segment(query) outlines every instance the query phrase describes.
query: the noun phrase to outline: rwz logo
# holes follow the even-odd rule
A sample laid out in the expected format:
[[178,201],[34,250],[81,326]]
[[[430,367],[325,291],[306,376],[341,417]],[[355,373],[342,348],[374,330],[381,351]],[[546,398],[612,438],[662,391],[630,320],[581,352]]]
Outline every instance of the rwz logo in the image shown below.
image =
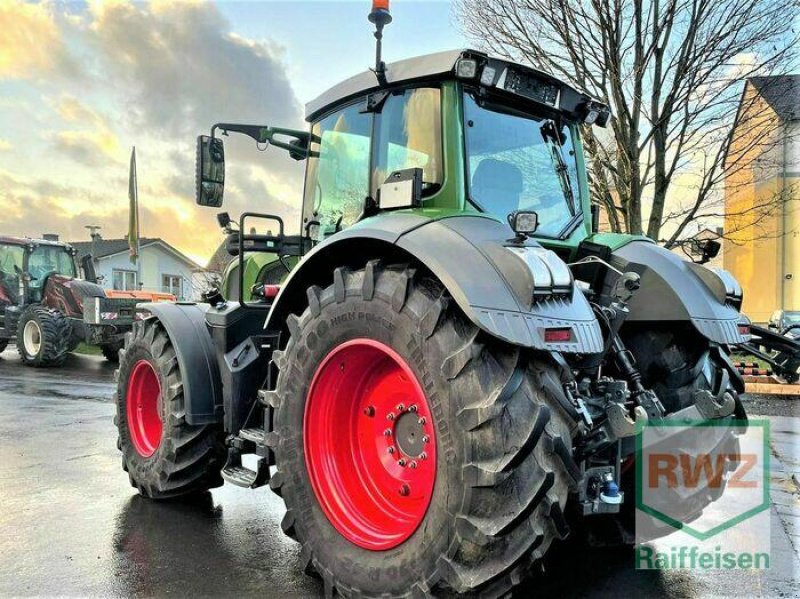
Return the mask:
[[[646,517],[656,536],[662,536],[665,524],[701,540],[705,540],[769,508],[769,422],[754,420],[738,423],[725,419],[712,421],[647,423],[636,437],[636,509]],[[716,510],[717,517],[700,517],[708,509]],[[637,537],[640,522],[637,515]]]

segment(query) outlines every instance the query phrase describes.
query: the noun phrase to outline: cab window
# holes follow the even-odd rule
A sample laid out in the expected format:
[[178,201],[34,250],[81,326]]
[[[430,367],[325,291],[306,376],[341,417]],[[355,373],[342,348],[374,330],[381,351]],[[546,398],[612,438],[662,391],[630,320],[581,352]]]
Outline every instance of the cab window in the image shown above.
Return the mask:
[[441,109],[440,90],[436,88],[414,88],[388,97],[377,117],[375,155],[372,182],[373,198],[377,189],[393,171],[420,167],[423,171],[423,193],[433,191],[442,185],[443,177],[441,127]]
[[40,287],[47,275],[55,273],[72,277],[76,276],[75,264],[72,256],[64,247],[39,245],[31,253],[28,259],[28,266],[27,270],[31,277],[31,281],[30,286],[36,288]]
[[307,167],[304,204],[306,223],[316,219],[320,224],[319,237],[326,236],[354,223],[362,213],[366,198],[369,194],[369,171],[371,114],[359,112],[360,104],[354,104],[323,119],[312,126],[313,141],[310,145],[310,157]]

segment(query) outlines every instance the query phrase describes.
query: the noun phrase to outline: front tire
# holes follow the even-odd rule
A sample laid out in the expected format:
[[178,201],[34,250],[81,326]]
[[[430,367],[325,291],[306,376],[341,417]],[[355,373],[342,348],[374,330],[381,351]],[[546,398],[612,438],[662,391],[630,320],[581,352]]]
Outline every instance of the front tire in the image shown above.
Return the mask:
[[71,331],[71,326],[67,318],[57,310],[51,309],[38,304],[34,304],[27,307],[22,313],[18,322],[16,343],[18,352],[24,364],[28,366],[39,367],[50,367],[61,366],[66,359]]
[[174,348],[167,332],[156,318],[151,318],[135,326],[129,342],[120,354],[120,363],[115,401],[117,409],[115,419],[119,434],[118,447],[122,453],[123,469],[128,472],[131,484],[143,496],[155,499],[165,499],[204,491],[223,485],[220,471],[224,463],[225,454],[222,431],[215,425],[192,426],[185,420],[183,378]]
[[[386,267],[372,261],[361,271],[335,270],[334,284],[324,290],[312,286],[308,291],[309,307],[301,316],[288,319],[291,335],[285,350],[273,356],[280,370],[275,397],[275,432],[270,442],[275,450],[277,471],[270,486],[284,498],[287,510],[282,529],[302,544],[307,571],[322,577],[326,594],[399,597],[424,596],[446,590],[494,596],[508,592],[547,551],[552,541],[569,533],[562,512],[570,489],[582,475],[571,455],[571,428],[557,398],[563,391],[553,367],[483,334],[449,301],[439,282],[402,267]],[[337,514],[330,507],[336,493],[346,509]],[[331,401],[319,403],[319,382]],[[410,433],[430,438],[418,445]],[[406,441],[386,442],[404,433]],[[341,513],[349,513],[351,522],[342,522]],[[382,478],[390,482],[383,486],[371,482]],[[352,462],[355,447],[361,461]],[[324,436],[331,438],[326,452]]]

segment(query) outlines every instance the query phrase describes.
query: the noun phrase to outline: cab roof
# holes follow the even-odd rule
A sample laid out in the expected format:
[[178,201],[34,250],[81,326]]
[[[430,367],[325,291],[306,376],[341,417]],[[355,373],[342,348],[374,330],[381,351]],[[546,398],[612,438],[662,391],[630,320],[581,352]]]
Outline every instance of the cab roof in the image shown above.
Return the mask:
[[35,239],[26,237],[8,236],[0,235],[0,245],[8,245],[25,246],[33,244],[34,245],[41,245],[59,247],[67,249],[72,247],[68,244],[63,242],[40,239]]
[[[540,101],[518,85],[511,85],[515,75],[558,90],[556,104],[549,103],[550,107],[566,113],[574,113],[575,118],[580,118],[581,106],[590,106],[599,110],[608,110],[607,106],[547,73],[506,60],[491,57],[482,52],[469,49],[447,51],[415,57],[387,64],[385,74],[388,88],[416,82],[442,80],[455,78],[456,66],[459,60],[473,58],[477,60],[480,70],[473,83],[482,85],[521,96],[534,101]],[[331,110],[356,98],[381,89],[375,72],[368,70],[341,82],[306,104],[306,120],[312,122]],[[488,67],[493,70],[493,75],[484,79],[480,74]]]

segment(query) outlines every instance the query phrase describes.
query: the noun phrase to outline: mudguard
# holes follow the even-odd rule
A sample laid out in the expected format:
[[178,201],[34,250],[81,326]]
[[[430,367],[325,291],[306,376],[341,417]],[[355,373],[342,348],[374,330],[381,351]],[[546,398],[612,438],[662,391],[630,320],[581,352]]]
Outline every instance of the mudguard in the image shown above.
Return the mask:
[[[362,267],[368,259],[383,258],[390,260],[418,262],[431,271],[442,283],[467,317],[485,332],[516,345],[538,349],[568,353],[597,353],[603,350],[602,334],[588,301],[573,284],[559,293],[541,294],[534,300],[534,288],[539,288],[541,281],[534,282],[531,269],[508,248],[514,235],[510,227],[491,218],[478,215],[463,215],[434,219],[417,214],[384,214],[363,221],[316,246],[294,270],[283,286],[268,316],[266,328],[281,329],[287,314],[298,311],[298,302],[305,302],[306,289],[311,285],[330,284],[333,269],[338,266]],[[545,342],[544,331],[549,328],[572,329],[569,340],[561,342]],[[530,240],[516,247],[535,248],[537,252],[546,252],[539,244]],[[548,260],[560,260],[550,252]]]
[[[742,289],[731,275],[724,271],[717,271],[686,261],[679,256],[651,242],[634,241],[613,252],[611,262],[614,267],[622,271],[636,271],[641,277],[641,287],[629,302],[630,314],[626,321],[690,321],[703,336],[717,343],[732,345],[746,342],[748,337],[740,334],[738,324],[742,317],[739,311],[742,298]],[[614,280],[605,282],[610,286]]]
[[183,379],[186,417],[186,421],[191,425],[198,425],[222,422],[223,410],[223,399],[221,379],[212,338],[206,325],[205,314],[210,307],[206,304],[142,303],[138,307],[150,313],[162,323],[169,336],[176,354]]

